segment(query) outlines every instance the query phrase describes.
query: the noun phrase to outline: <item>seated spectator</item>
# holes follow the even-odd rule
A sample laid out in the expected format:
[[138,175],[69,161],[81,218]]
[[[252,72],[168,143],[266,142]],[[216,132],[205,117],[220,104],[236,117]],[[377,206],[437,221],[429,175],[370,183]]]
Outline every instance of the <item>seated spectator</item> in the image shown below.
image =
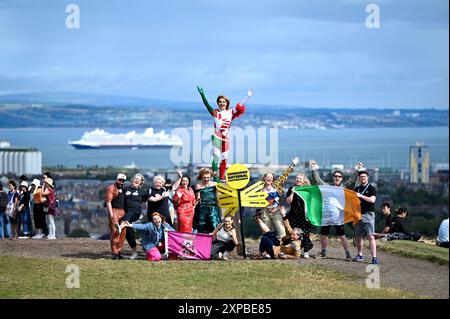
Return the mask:
[[449,218],[448,218],[444,220],[443,220],[439,228],[437,240],[437,245],[441,246],[439,247],[449,248]]
[[376,233],[374,234],[375,238],[382,238],[386,236],[389,232],[394,218],[393,214],[391,214],[391,206],[388,202],[384,202],[381,206],[382,212],[385,219],[385,224],[383,229],[381,233]]
[[165,251],[164,232],[171,230],[174,231],[174,230],[165,220],[164,216],[157,212],[153,212],[151,215],[151,221],[144,224],[132,224],[127,221],[124,221],[124,227],[130,227],[136,230],[141,230],[145,232],[145,237],[140,241],[146,254],[146,260],[151,261],[158,261],[162,259],[162,255]]
[[232,252],[238,243],[236,232],[232,219],[229,215],[223,219],[223,223],[219,224],[216,228],[211,234],[215,238],[212,244],[211,253],[211,259],[215,258],[218,259],[227,260],[227,252]]
[[400,207],[397,211],[397,215],[392,221],[391,226],[388,233],[385,238],[385,240],[408,240],[419,241],[421,237],[422,237],[420,233],[410,232],[406,231],[404,224],[404,221],[407,216],[408,212],[406,208]]
[[262,234],[259,247],[260,255],[255,258],[260,257],[270,259],[278,258],[283,259],[296,259],[300,258],[301,254],[301,243],[300,239],[302,232],[298,227],[294,229],[290,228],[287,220],[284,222],[288,235],[283,237],[280,242],[276,236],[275,232],[271,231],[267,225],[262,221],[259,213],[254,217],[257,223],[261,230]]

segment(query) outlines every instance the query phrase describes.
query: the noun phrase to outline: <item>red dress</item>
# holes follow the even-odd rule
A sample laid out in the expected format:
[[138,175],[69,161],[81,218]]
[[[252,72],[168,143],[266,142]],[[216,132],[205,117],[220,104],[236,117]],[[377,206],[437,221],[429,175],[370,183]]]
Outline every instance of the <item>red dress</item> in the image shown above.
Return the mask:
[[178,223],[178,231],[183,232],[191,233],[193,229],[194,210],[195,200],[195,196],[193,191],[190,186],[188,190],[181,187],[178,188],[173,197],[173,202],[177,213]]

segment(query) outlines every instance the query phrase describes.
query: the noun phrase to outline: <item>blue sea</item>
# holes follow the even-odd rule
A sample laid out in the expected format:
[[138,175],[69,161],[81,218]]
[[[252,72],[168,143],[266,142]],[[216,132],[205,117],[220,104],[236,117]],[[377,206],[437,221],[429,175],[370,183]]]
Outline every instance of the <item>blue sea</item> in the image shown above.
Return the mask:
[[[339,164],[352,168],[356,162],[361,161],[368,167],[387,167],[407,170],[409,147],[419,141],[429,147],[431,164],[449,163],[449,146],[448,127],[433,127],[431,128],[389,128],[313,130],[309,129],[279,129],[276,141],[267,142],[265,148],[266,153],[271,153],[271,158],[276,160],[279,164],[289,164],[291,159],[297,155],[303,162],[314,158],[321,167]],[[63,165],[67,167],[88,166],[108,166],[121,167],[133,164],[142,169],[161,168],[169,168],[181,163],[172,161],[170,149],[102,150],[78,150],[69,145],[67,141],[80,139],[84,132],[94,128],[38,128],[6,129],[0,128],[0,140],[9,140],[12,147],[35,147],[42,152],[44,166]],[[263,164],[268,160],[257,156],[251,156],[258,153],[256,144],[232,142],[233,151],[231,156],[236,162],[236,154],[244,152],[245,159],[240,158],[239,162],[250,161]],[[204,146],[208,143],[208,134],[205,134],[200,146],[193,141],[192,127],[185,138],[189,143],[189,147],[184,154],[191,153],[195,148],[197,156],[201,151],[210,148]],[[197,162],[202,161],[206,164],[210,163],[209,159],[205,156],[195,159],[184,156],[185,162]],[[104,129],[110,133],[125,133],[133,129]],[[145,130],[135,129],[139,134]]]

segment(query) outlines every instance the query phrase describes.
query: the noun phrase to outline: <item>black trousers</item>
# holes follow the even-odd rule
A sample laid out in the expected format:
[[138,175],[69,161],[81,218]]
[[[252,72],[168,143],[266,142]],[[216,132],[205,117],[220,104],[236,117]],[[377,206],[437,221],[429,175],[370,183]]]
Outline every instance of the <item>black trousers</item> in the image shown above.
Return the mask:
[[[135,237],[134,230],[131,228],[127,228],[126,233],[126,238],[127,242],[132,249],[136,248],[137,245]],[[140,218],[141,213],[139,212],[127,212],[123,218],[122,219],[123,221],[127,221],[130,223],[132,223],[136,221]]]
[[439,244],[440,247],[449,248],[449,242],[444,242],[442,243]]
[[45,216],[43,209],[44,209],[44,204],[33,204],[33,212],[34,222],[35,228],[39,229],[43,229],[46,227],[46,223]]
[[211,251],[211,258],[213,258],[217,257],[218,253],[223,253],[226,251],[230,252],[234,250],[235,246],[236,246],[232,240],[228,242],[225,242],[215,239],[212,244]]

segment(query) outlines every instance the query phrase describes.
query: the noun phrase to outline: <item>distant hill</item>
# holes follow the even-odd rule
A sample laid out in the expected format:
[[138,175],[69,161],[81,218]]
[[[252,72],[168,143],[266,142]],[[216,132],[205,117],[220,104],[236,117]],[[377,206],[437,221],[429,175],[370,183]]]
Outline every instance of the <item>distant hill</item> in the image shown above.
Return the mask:
[[131,106],[148,107],[152,106],[161,107],[167,107],[173,109],[193,109],[198,108],[201,103],[189,102],[183,102],[163,100],[113,95],[105,95],[81,93],[52,93],[40,92],[38,93],[28,93],[16,94],[0,95],[0,104],[45,104],[49,106],[74,105],[88,105],[92,107],[122,107]]
[[[210,120],[210,116],[200,100],[195,102],[172,101],[111,95],[103,95],[79,93],[55,93],[41,92],[18,94],[0,95],[0,127],[34,127],[41,126],[45,122],[47,126],[58,127],[121,127],[130,125],[124,119],[133,119],[133,127],[163,126],[170,127],[191,126],[194,119]],[[448,110],[422,109],[404,109],[397,111],[390,109],[346,109],[314,108],[274,105],[260,105],[249,103],[246,115],[239,119],[239,125],[270,126],[284,128],[307,128],[316,129],[358,127],[415,127],[448,126]]]

